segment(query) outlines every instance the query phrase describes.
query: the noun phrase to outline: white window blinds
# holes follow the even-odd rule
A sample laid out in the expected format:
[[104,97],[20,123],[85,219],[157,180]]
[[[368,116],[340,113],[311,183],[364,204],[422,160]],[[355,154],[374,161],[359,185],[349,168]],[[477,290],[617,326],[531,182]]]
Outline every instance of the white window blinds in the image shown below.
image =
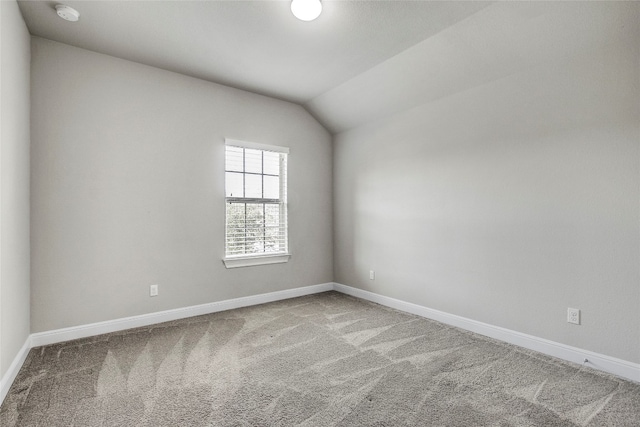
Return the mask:
[[226,258],[288,254],[287,210],[286,196],[287,182],[287,160],[288,148],[226,139],[225,183],[226,193]]

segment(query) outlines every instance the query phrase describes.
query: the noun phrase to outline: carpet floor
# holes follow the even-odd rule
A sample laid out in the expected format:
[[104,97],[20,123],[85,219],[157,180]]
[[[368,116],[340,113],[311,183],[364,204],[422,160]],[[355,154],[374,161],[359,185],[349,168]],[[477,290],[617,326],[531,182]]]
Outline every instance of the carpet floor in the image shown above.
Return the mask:
[[319,294],[207,315],[32,349],[0,409],[1,427],[26,426],[351,426],[640,426],[640,385],[442,324],[333,292]]

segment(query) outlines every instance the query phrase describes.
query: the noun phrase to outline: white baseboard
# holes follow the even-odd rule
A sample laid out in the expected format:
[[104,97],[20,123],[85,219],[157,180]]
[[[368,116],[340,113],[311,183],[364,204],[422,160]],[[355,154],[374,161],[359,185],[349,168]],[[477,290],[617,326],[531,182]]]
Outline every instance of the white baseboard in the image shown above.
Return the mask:
[[27,339],[6,373],[0,380],[0,405],[1,405],[25,360],[31,348],[73,340],[108,333],[190,317],[255,305],[334,290],[333,282],[321,284],[226,300],[135,316],[73,327],[31,334]]
[[588,366],[603,371],[640,383],[640,364],[630,362],[536,337],[451,314],[337,283],[325,283],[316,285],[233,299],[119,319],[32,334],[28,337],[4,376],[0,380],[0,405],[2,403],[25,360],[31,348],[144,326],[195,316],[261,304],[333,290],[399,310],[431,319],[561,359],[575,363],[582,364],[585,358],[589,360]]
[[19,351],[5,374],[0,379],[0,405],[1,405],[9,391],[12,384],[24,363],[32,346],[31,345],[31,337],[29,336]]
[[437,321],[499,340],[564,360],[580,364],[584,364],[584,359],[588,360],[586,366],[622,377],[640,383],[640,364],[634,363],[570,346],[481,322],[392,298],[334,282],[334,290],[349,295],[399,310]]
[[67,341],[139,327],[147,326],[164,322],[239,308],[302,296],[333,290],[333,283],[321,284],[238,298],[152,313],[100,322],[55,330],[31,334],[31,346],[35,347]]

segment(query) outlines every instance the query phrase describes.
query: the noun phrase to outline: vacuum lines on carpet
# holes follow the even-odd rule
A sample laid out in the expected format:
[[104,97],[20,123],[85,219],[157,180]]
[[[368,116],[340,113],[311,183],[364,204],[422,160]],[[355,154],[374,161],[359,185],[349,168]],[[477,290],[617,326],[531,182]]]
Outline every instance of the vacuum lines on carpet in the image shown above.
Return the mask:
[[445,325],[334,292],[319,294],[227,311],[32,349],[0,409],[1,427],[28,426],[310,426],[638,426],[640,418],[640,385]]

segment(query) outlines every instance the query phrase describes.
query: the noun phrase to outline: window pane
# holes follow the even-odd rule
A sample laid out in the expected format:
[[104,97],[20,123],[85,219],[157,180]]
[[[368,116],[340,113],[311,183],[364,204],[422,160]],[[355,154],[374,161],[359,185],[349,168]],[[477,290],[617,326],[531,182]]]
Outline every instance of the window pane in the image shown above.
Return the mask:
[[264,252],[264,204],[247,204],[246,213],[246,246],[247,252],[254,253],[259,253]]
[[245,174],[245,197],[250,198],[262,198],[262,175],[257,175]]
[[271,199],[279,199],[279,177],[264,175],[264,198]]
[[269,227],[265,229],[265,252],[278,252],[283,250],[282,247],[283,243],[281,238],[280,240],[280,231],[279,227]]
[[284,250],[282,247],[284,240],[284,236],[281,236],[280,223],[280,205],[268,204],[265,207],[265,252],[278,252]]
[[276,204],[265,204],[265,226],[273,226],[278,227],[280,223],[280,205]]
[[278,153],[264,151],[264,173],[272,175],[279,175],[279,164],[280,154]]
[[249,149],[245,149],[245,172],[258,173],[262,173],[262,151],[260,150]]
[[226,192],[226,197],[244,197],[243,190],[243,173],[226,172],[225,182]]
[[230,146],[226,146],[226,165],[225,167],[227,171],[234,171],[243,172],[243,148]]
[[227,254],[233,255],[245,253],[244,247],[245,237],[245,204],[241,203],[227,203],[226,208],[227,228],[226,232],[227,238]]

